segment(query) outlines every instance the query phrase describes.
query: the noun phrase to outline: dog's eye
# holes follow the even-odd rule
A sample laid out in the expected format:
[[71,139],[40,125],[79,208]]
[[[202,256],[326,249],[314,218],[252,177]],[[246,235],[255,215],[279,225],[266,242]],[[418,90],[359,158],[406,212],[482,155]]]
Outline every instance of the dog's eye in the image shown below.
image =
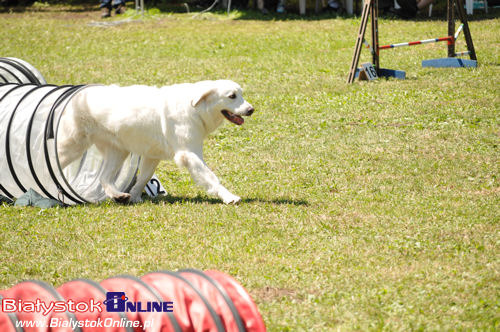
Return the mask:
[[236,94],[234,93],[230,95],[229,98],[232,99],[236,99]]

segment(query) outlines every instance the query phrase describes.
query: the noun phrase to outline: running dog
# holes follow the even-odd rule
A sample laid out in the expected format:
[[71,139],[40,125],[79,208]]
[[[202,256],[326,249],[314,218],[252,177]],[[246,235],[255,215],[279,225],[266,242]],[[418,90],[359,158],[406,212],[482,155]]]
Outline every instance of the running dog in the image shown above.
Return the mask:
[[[254,111],[253,106],[243,99],[241,87],[237,83],[227,80],[216,80],[172,85],[159,88],[139,85],[125,87],[113,86],[89,86],[76,93],[66,107],[60,121],[57,134],[57,148],[60,165],[63,169],[81,156],[90,146],[95,145],[103,157],[103,170],[99,179],[103,189],[107,196],[118,202],[140,202],[143,189],[153,174],[160,160],[173,159],[179,167],[187,167],[194,181],[210,194],[218,196],[225,204],[237,203],[242,199],[227,190],[204,162],[202,151],[204,139],[226,120],[241,126],[244,122],[243,116],[250,116]],[[125,159],[131,152],[142,157],[136,182],[129,193],[119,191],[113,182]]]

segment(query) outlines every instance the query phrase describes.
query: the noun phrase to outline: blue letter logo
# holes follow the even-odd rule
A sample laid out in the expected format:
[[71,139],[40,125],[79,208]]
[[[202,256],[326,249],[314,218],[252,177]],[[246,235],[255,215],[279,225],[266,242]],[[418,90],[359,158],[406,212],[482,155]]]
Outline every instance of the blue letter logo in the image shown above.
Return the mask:
[[125,312],[125,302],[129,299],[126,297],[124,292],[107,292],[106,295],[106,300],[102,303],[106,305],[106,308],[107,312]]

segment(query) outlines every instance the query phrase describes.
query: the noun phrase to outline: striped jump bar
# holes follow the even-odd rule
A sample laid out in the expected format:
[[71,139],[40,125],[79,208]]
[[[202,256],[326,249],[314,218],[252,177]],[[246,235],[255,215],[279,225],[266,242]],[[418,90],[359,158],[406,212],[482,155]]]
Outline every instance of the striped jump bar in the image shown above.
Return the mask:
[[464,24],[462,23],[459,27],[457,31],[454,36],[455,41],[459,36],[463,28]]
[[[464,24],[461,24],[457,30],[454,36],[449,36],[440,38],[436,38],[430,39],[411,42],[402,43],[379,46],[378,50],[383,49],[388,49],[397,47],[410,46],[422,44],[439,42],[444,41],[448,41],[448,45],[452,45],[458,37],[460,34],[463,28]],[[364,43],[366,43],[368,48],[371,45],[367,44],[365,40],[364,39]]]
[[454,42],[454,36],[448,36],[446,37],[436,38],[424,40],[410,42],[394,44],[379,46],[379,49],[387,49],[406,46],[410,46],[422,44],[432,43],[444,41],[448,41],[448,44],[453,44]]

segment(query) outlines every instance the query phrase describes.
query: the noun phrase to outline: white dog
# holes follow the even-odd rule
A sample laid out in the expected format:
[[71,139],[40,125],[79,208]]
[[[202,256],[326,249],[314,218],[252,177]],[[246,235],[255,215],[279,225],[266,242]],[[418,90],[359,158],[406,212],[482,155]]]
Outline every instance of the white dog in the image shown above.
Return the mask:
[[[206,189],[208,193],[218,196],[226,204],[239,202],[241,198],[228,191],[204,162],[202,154],[203,140],[223,122],[224,118],[235,124],[240,125],[244,122],[243,116],[249,116],[254,112],[254,108],[242,98],[242,88],[234,82],[224,80],[180,84],[162,87],[134,86],[124,87],[114,86],[90,86],[75,94],[63,113],[58,130],[58,155],[61,167],[64,168],[77,159],[94,143],[103,156],[103,171],[99,180],[107,196],[119,202],[140,202],[142,192],[160,160],[174,159],[177,165],[186,167],[197,184]],[[128,193],[120,192],[113,182],[128,153],[132,153],[142,156],[136,183]]]

